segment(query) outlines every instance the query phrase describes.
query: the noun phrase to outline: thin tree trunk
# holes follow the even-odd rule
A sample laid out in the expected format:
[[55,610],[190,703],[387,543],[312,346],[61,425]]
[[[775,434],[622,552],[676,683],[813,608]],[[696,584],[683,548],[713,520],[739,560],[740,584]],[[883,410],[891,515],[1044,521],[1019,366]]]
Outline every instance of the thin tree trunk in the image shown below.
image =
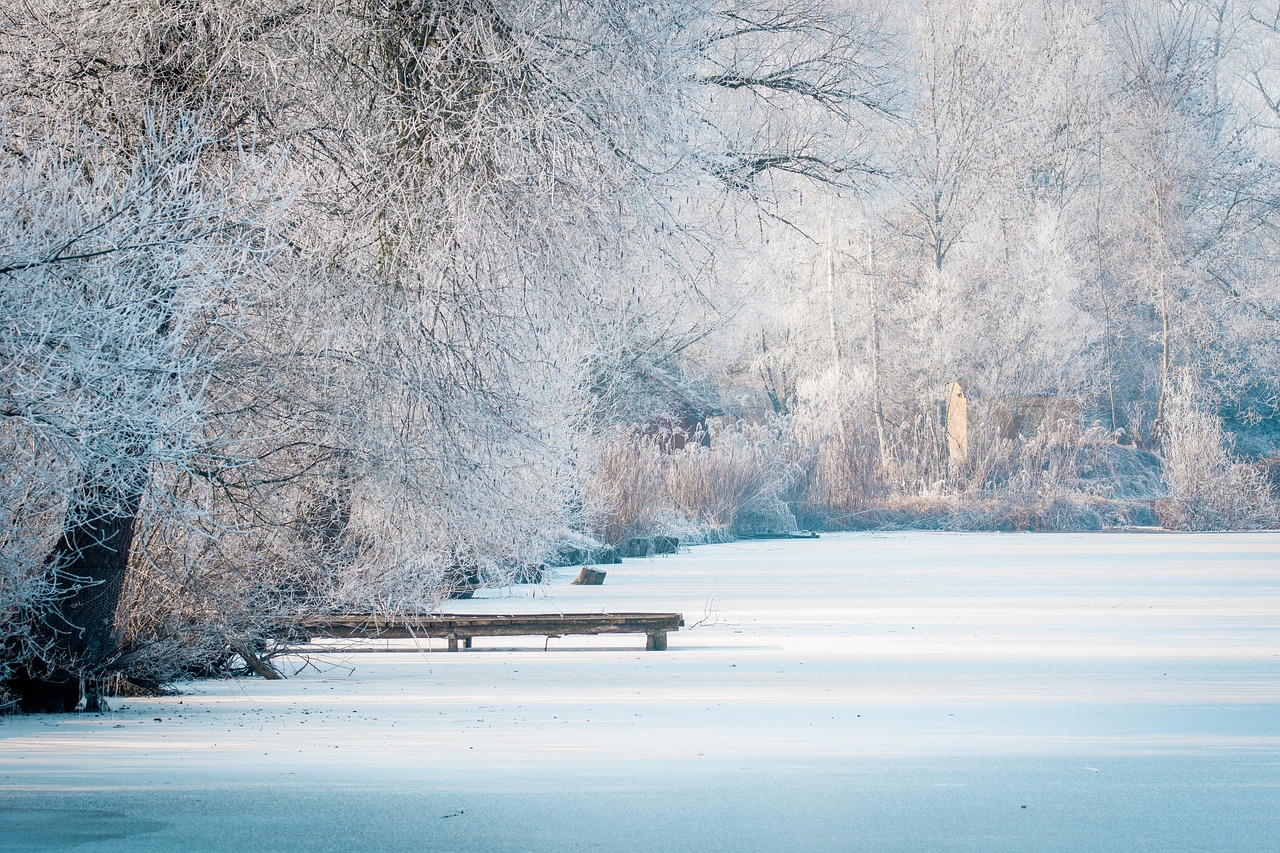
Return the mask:
[[[1117,412],[1115,392],[1115,375],[1112,307],[1109,295],[1106,291],[1106,281],[1104,268],[1102,215],[1103,209],[1103,146],[1102,131],[1099,129],[1096,141],[1097,168],[1095,202],[1095,244],[1096,254],[1095,281],[1102,305],[1104,324],[1104,345],[1106,362],[1107,389],[1109,405],[1109,428],[1114,432],[1117,428]],[[1098,125],[1101,129],[1103,122],[1101,96],[1099,96]]]
[[877,287],[870,222],[868,219],[867,228],[866,255],[866,276],[868,284],[868,302],[871,328],[869,338],[870,360],[872,376],[873,412],[876,426],[878,451],[882,474],[888,471],[888,457],[880,377],[880,360],[881,350]]
[[1169,314],[1167,261],[1169,253],[1166,248],[1166,234],[1164,214],[1158,174],[1153,175],[1154,202],[1157,231],[1156,262],[1157,287],[1161,327],[1161,362],[1157,408],[1152,438],[1154,442],[1159,443],[1163,435],[1165,406],[1170,380],[1170,319]]
[[1170,325],[1166,275],[1163,269],[1159,272],[1159,284],[1158,288],[1161,320],[1161,358],[1160,383],[1153,438],[1157,443],[1161,440],[1164,428],[1165,405],[1170,381]]
[[835,372],[835,398],[837,427],[842,454],[848,450],[843,401],[844,359],[840,342],[836,306],[836,266],[834,244],[834,229],[832,212],[829,207],[827,214],[827,265],[827,280],[826,285],[829,329]]

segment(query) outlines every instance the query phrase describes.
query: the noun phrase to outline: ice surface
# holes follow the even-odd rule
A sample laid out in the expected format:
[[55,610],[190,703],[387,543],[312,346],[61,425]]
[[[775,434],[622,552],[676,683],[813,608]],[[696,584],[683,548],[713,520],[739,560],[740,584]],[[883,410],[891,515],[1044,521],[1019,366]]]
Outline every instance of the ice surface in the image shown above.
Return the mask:
[[491,591],[448,608],[456,612],[681,611],[689,627],[671,635],[669,652],[644,652],[644,637],[478,638],[472,651],[333,652],[291,663],[302,670],[286,681],[215,681],[184,685],[183,696],[115,702],[116,710],[100,716],[6,718],[0,722],[0,850],[391,849],[470,851],[673,850],[1271,851],[1280,834],[1280,534],[972,534],[894,533],[726,544],[611,566],[604,587],[573,587],[569,568],[547,587]]

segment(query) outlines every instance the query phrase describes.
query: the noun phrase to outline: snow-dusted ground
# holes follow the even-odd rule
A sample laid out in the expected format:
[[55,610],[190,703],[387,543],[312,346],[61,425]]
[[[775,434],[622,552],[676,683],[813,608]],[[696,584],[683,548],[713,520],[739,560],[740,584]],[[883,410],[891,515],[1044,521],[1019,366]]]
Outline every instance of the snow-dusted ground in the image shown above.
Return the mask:
[[669,652],[643,652],[643,635],[552,639],[478,639],[472,652],[333,653],[312,659],[289,681],[201,682],[163,699],[125,700],[103,716],[8,718],[0,721],[0,849],[165,850],[857,850],[1268,851],[1280,849],[1280,534],[904,534],[831,535],[816,541],[735,543],[611,567],[604,587],[572,587],[568,568],[548,587],[501,591],[448,608],[462,612],[680,610],[690,627],[671,635]]

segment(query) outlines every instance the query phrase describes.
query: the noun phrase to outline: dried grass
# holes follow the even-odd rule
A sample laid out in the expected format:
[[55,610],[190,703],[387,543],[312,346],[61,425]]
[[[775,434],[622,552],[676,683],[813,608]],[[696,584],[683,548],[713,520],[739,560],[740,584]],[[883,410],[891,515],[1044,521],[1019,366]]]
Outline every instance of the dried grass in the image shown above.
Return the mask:
[[673,534],[686,540],[722,537],[740,525],[772,520],[775,524],[796,526],[789,509],[794,485],[803,479],[802,455],[784,422],[757,424],[720,418],[708,425],[707,431],[690,437],[683,447],[673,449],[670,434],[648,434],[636,429],[621,432],[601,448],[593,476],[586,489],[589,506],[594,507],[595,533],[604,541],[613,545],[634,538]]

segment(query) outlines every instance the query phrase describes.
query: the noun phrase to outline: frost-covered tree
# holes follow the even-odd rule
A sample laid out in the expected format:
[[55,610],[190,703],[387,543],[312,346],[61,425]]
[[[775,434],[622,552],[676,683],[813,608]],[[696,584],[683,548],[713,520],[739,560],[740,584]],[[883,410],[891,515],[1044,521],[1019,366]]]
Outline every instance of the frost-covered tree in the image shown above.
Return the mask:
[[[277,246],[263,229],[272,207],[270,171],[243,161],[212,187],[200,175],[201,159],[218,141],[206,135],[199,118],[156,117],[146,123],[134,156],[120,161],[78,125],[7,124],[1,190],[4,197],[3,249],[0,253],[4,326],[0,357],[5,366],[0,402],[6,448],[3,481],[21,489],[13,520],[55,540],[31,536],[9,558],[45,578],[46,599],[11,615],[18,637],[27,637],[41,661],[29,665],[30,689],[22,698],[36,709],[79,700],[79,679],[98,675],[116,652],[114,618],[135,531],[154,469],[163,466],[193,474],[215,467],[226,450],[206,428],[217,401],[211,383],[223,360],[235,357],[233,341],[247,299],[261,296],[262,270]],[[156,512],[179,512],[152,491]],[[75,679],[68,694],[55,686]]]
[[[84,497],[111,510],[86,514],[116,531],[53,547],[83,557],[102,544],[111,555],[110,579],[82,589],[101,596],[90,651],[79,655],[77,673],[101,674],[125,625],[130,643],[150,629],[136,612],[161,599],[233,639],[233,596],[271,610],[341,603],[393,611],[431,607],[456,573],[500,576],[543,554],[576,520],[582,449],[600,366],[635,354],[653,365],[701,340],[724,311],[709,239],[717,220],[707,203],[746,188],[763,198],[771,173],[803,173],[833,180],[865,166],[830,141],[854,126],[854,114],[879,110],[873,19],[826,5],[660,3],[572,5],[494,0],[351,0],[335,3],[253,0],[127,0],[115,3],[4,2],[0,46],[11,59],[0,78],[11,114],[27,124],[11,146],[20,164],[61,143],[30,131],[34,127],[82,127],[84,162],[143,164],[180,123],[202,142],[180,173],[184,193],[225,206],[163,219],[175,230],[146,244],[208,249],[184,236],[185,223],[242,210],[236,173],[246,152],[260,152],[296,195],[277,227],[285,250],[255,267],[228,254],[220,278],[257,277],[234,317],[237,358],[223,355],[192,418],[201,443],[223,448],[197,465],[201,450],[155,456],[160,426],[122,439],[108,494]],[[195,350],[160,318],[153,343],[175,359],[222,353],[228,342],[212,335]],[[95,206],[151,209],[126,180],[94,184]],[[72,634],[85,627],[72,598],[61,599]],[[162,398],[178,370],[150,369]],[[23,519],[34,512],[21,496],[34,477],[13,480]],[[102,344],[125,363],[147,364],[144,355]],[[133,613],[108,614],[122,584]],[[54,507],[74,490],[48,477]],[[144,303],[163,314],[167,297]],[[136,526],[142,550],[127,547]]]
[[1258,308],[1268,311],[1272,283],[1256,264],[1259,251],[1265,253],[1276,227],[1274,141],[1245,98],[1246,43],[1241,28],[1243,7],[1227,3],[1160,3],[1116,17],[1117,76],[1117,116],[1111,140],[1109,195],[1115,238],[1110,262],[1128,278],[1135,305],[1145,306],[1145,315],[1130,316],[1130,334],[1151,344],[1129,346],[1137,363],[1130,368],[1130,397],[1151,407],[1145,411],[1158,434],[1173,373],[1179,366],[1193,366],[1214,383],[1242,387],[1259,364],[1251,356],[1261,353],[1237,339],[1235,331],[1256,324]]

